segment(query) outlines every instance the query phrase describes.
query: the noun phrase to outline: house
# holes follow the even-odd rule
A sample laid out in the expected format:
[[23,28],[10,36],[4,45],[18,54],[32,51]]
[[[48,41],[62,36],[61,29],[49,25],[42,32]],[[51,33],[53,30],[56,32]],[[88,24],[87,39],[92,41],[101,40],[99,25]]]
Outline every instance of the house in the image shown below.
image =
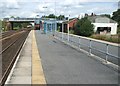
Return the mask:
[[117,22],[105,16],[100,16],[96,15],[98,16],[89,16],[88,18],[92,23],[94,26],[94,32],[98,34],[108,34],[113,35],[117,34]]
[[73,19],[69,19],[69,21],[67,21],[63,22],[64,26],[63,30],[64,28],[64,32],[67,32],[67,28],[69,23],[69,30],[72,30],[77,22],[78,20],[78,18],[71,18]]

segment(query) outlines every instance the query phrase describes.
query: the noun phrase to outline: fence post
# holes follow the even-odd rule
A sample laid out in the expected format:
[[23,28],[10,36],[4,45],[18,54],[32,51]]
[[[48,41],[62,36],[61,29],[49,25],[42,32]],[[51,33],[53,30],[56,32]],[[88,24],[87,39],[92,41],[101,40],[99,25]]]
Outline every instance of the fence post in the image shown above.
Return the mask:
[[79,49],[81,49],[81,44],[80,46],[81,40],[79,36]]
[[63,39],[63,29],[64,27],[62,22],[62,24],[62,41]]
[[[72,35],[69,35],[69,43],[70,41],[72,45]],[[71,38],[71,39],[70,40],[70,38]]]
[[68,35],[68,39],[67,37],[69,43],[69,23],[67,27],[68,33],[67,32]]
[[90,40],[89,45],[89,55],[91,55],[91,51],[92,45],[91,47],[92,41],[93,40]]
[[109,45],[107,43],[106,45],[106,57],[105,61],[107,64],[108,60],[108,49]]
[[71,35],[71,41],[70,39],[72,45],[73,44],[74,46],[74,39],[73,41],[74,37],[75,36]]

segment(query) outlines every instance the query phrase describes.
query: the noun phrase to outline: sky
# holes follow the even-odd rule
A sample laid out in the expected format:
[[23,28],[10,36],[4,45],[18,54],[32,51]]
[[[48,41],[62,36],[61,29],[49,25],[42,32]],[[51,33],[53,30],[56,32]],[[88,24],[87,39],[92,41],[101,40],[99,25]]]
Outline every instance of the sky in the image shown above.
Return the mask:
[[39,15],[40,17],[44,15],[54,14],[57,15],[64,15],[68,17],[68,16],[72,18],[75,17],[82,16],[86,13],[90,14],[93,13],[98,14],[96,15],[104,14],[108,14],[112,15],[112,13],[118,9],[118,1],[120,0],[0,0],[0,18],[11,17],[9,16],[21,17],[25,17],[23,18],[28,17],[26,18],[31,17],[33,18],[37,16],[35,15]]

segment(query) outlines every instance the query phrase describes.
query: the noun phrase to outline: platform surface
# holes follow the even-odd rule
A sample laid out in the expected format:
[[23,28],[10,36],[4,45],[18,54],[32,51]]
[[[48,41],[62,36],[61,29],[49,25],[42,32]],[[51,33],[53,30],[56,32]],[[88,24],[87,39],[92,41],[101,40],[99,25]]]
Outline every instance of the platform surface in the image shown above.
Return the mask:
[[62,42],[61,42],[53,37],[52,34],[48,33],[49,34],[45,34],[41,31],[37,30],[35,31],[31,31],[29,35],[23,48],[19,58],[14,68],[9,77],[7,84],[118,84],[118,72],[113,70],[113,69],[108,67],[104,65],[100,62],[91,57],[84,53],[75,49],[74,49],[67,45]]
[[43,33],[39,31],[35,31],[37,42],[37,44],[41,59],[45,76],[48,85],[49,84],[118,84],[118,73],[110,68],[102,64],[100,63],[102,62],[97,61],[93,58],[90,57],[84,53],[81,52],[74,49],[67,45],[66,45],[63,43],[54,38],[52,35],[47,34],[43,34]]

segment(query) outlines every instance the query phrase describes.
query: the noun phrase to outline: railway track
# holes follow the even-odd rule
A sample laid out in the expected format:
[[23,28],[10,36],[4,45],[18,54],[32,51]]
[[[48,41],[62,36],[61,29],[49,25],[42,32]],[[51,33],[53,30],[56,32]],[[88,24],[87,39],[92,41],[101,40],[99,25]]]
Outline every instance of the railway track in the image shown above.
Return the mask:
[[1,35],[0,40],[4,40],[3,39],[12,35],[20,31],[24,31],[26,29],[21,29],[17,30],[13,30],[1,33],[0,37]]
[[2,50],[0,50],[0,54],[2,57],[1,61],[0,62],[2,62],[2,75],[1,73],[2,76],[0,78],[0,86],[4,86],[4,84],[10,72],[10,70],[11,70],[14,63],[17,57],[17,54],[18,56],[20,49],[21,51],[22,46],[24,43],[24,42],[28,35],[30,31],[30,30],[29,30],[26,29],[22,30],[14,32],[15,31],[11,32],[6,32],[11,34],[8,34],[8,36],[6,36],[7,34],[1,39],[0,40],[2,43]]
[[11,30],[11,31],[4,32],[0,35],[2,36],[1,39],[6,37],[16,32],[15,30]]

